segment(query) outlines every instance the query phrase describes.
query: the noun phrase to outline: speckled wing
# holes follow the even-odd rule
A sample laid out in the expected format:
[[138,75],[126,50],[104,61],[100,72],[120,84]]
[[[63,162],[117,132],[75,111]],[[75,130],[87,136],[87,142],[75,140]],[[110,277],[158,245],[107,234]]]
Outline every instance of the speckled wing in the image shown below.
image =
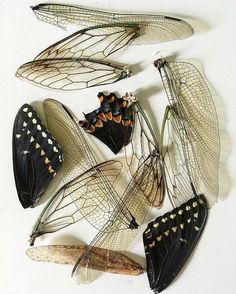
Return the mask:
[[105,144],[116,154],[121,150],[123,146],[126,146],[129,142],[132,131],[132,109],[128,106],[128,102],[123,98],[119,98],[113,93],[106,95],[102,93],[99,93],[98,96],[101,104],[99,108],[89,113],[85,113],[85,120],[80,120],[79,125],[85,129],[85,131],[95,136]]
[[206,200],[202,194],[189,200],[177,208],[157,218],[149,224],[143,235],[143,239],[145,250],[147,266],[147,271],[150,287],[155,293],[159,293],[165,289],[177,276],[188,260],[199,240],[204,229],[206,222],[208,211]]
[[37,200],[45,191],[48,185],[60,168],[63,162],[62,149],[43,124],[36,112],[29,104],[24,104],[17,113],[14,124],[13,131],[13,162],[15,181],[19,199],[23,207],[26,208],[34,205]]

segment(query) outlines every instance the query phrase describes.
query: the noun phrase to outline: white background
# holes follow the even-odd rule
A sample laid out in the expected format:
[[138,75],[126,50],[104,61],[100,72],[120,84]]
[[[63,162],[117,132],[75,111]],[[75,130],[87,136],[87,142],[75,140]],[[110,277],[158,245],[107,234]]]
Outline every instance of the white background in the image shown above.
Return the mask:
[[[236,60],[235,56],[236,40],[236,2],[232,0],[200,0],[196,1],[182,0],[159,1],[155,0],[143,1],[139,0],[99,1],[57,1],[62,3],[77,4],[97,8],[127,12],[143,12],[164,14],[183,18],[191,23],[195,30],[195,35],[187,40],[170,42],[157,45],[130,47],[122,54],[118,54],[116,60],[135,65],[136,73],[133,77],[109,86],[68,93],[60,93],[38,88],[15,78],[14,73],[21,64],[34,58],[40,51],[70,33],[38,21],[28,6],[38,4],[34,1],[9,1],[1,0],[0,7],[1,36],[0,49],[1,54],[0,71],[0,99],[1,103],[0,128],[1,132],[0,199],[0,294],[19,294],[98,293],[131,293],[141,294],[152,293],[145,274],[138,277],[128,277],[105,274],[90,286],[78,286],[70,277],[72,267],[68,266],[32,262],[25,254],[28,244],[27,240],[32,226],[42,207],[23,210],[18,201],[13,178],[11,147],[12,126],[16,113],[23,103],[29,103],[47,98],[55,98],[70,106],[80,119],[83,111],[91,111],[97,102],[96,97],[98,91],[116,91],[123,95],[126,91],[134,91],[140,99],[155,126],[159,120],[166,100],[157,71],[152,64],[154,59],[161,56],[176,55],[179,60],[194,60],[200,67],[212,88],[214,98],[218,109],[221,134],[222,149],[220,169],[220,193],[219,202],[211,209],[206,229],[194,255],[180,276],[165,292],[169,294],[176,293],[222,293],[227,294],[236,293],[236,200],[235,177],[236,159],[235,155],[236,121]],[[75,244],[84,239],[85,229],[75,225],[67,231],[38,240],[36,245],[47,244]],[[134,253],[137,260],[144,264],[142,243],[140,239],[128,250]]]

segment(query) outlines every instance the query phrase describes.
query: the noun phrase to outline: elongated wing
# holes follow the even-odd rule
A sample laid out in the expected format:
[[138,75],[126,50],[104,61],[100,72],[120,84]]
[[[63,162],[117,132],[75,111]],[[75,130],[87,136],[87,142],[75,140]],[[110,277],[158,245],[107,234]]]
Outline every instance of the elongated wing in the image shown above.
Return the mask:
[[[125,148],[126,161],[130,172],[134,179],[136,183],[140,188],[147,199],[150,205],[160,208],[163,203],[165,191],[164,176],[163,171],[164,173],[162,162],[160,158],[160,153],[159,146],[156,135],[146,115],[138,101],[134,106],[133,119],[134,123],[133,130],[131,137],[130,142]],[[148,183],[152,183],[152,189],[151,187]]]
[[[128,248],[128,247],[135,238],[138,232],[139,231],[137,227],[132,229],[127,227],[122,221],[122,218],[120,218],[120,204],[118,204],[119,209],[114,211],[106,225],[101,230],[90,244],[88,248],[78,260],[74,267],[73,271],[73,275],[80,283],[84,283],[88,284],[95,280],[102,272],[106,271],[106,268],[110,266],[111,262],[109,250],[116,250],[122,252]],[[143,197],[143,193],[133,180],[132,179],[126,190],[122,199],[126,206],[131,212],[135,217],[135,219],[138,224],[142,224],[148,210],[148,206],[145,197]],[[107,257],[103,264],[99,270],[95,270],[93,267],[93,261],[92,256],[97,253],[97,250],[94,246],[108,250]],[[116,263],[115,258],[112,262]]]
[[167,62],[163,60],[158,60],[155,63],[159,70],[168,97],[170,105],[174,110],[172,113],[174,129],[180,139],[183,149],[184,155],[186,159],[188,171],[197,193],[204,193],[209,201],[210,205],[217,201],[218,193],[218,171],[220,147],[218,123],[217,116],[212,96],[200,72],[191,64],[183,62]]
[[26,208],[34,205],[37,200],[45,191],[50,182],[61,167],[63,162],[62,149],[43,124],[33,107],[28,104],[24,104],[17,113],[14,124],[13,131],[13,162],[15,181],[19,199],[23,207]]
[[16,71],[16,76],[24,80],[31,82],[35,85],[55,90],[68,91],[78,90],[90,87],[114,83],[131,75],[128,67],[113,63],[100,61],[90,59],[56,58],[52,59],[45,59],[35,60],[24,64]]
[[65,28],[70,24],[76,24],[82,26],[90,26],[114,23],[120,23],[137,24],[140,30],[139,35],[131,44],[139,44],[158,43],[178,39],[183,39],[189,37],[193,34],[193,29],[190,24],[181,19],[168,16],[144,14],[125,14],[95,10],[84,8],[79,6],[75,6],[52,4],[40,4],[32,8],[38,19],[60,27]]
[[165,289],[177,276],[187,262],[190,256],[193,252],[205,227],[208,211],[205,197],[202,194],[189,200],[177,208],[157,218],[149,224],[143,235],[143,239],[147,264],[147,271],[150,287],[155,293],[159,293]]
[[120,221],[123,222],[124,226],[129,227],[129,223],[131,222],[131,216],[127,209],[115,193],[118,199],[114,198],[114,192],[110,188],[117,178],[120,172],[121,167],[121,163],[113,160],[114,161],[108,161],[93,167],[65,184],[53,195],[42,212],[33,229],[31,235],[31,245],[33,245],[36,238],[44,234],[55,232],[73,224],[84,218],[93,226],[100,231],[104,227],[109,220],[115,209],[118,209],[119,201],[122,208],[119,217]]
[[107,57],[125,47],[134,38],[138,35],[138,26],[130,24],[107,24],[103,25],[86,28],[76,32],[61,40],[52,45],[40,53],[35,59],[39,60],[40,59],[68,58],[77,59],[81,58],[86,59],[91,59],[99,61]]
[[110,93],[108,96],[103,93],[99,93],[98,96],[101,104],[99,108],[89,113],[85,113],[85,120],[81,120],[79,123],[82,128],[87,132],[95,136],[105,144],[116,154],[121,150],[123,146],[128,145],[132,131],[132,119],[133,119],[131,106],[130,108],[127,100],[117,97],[115,93]]

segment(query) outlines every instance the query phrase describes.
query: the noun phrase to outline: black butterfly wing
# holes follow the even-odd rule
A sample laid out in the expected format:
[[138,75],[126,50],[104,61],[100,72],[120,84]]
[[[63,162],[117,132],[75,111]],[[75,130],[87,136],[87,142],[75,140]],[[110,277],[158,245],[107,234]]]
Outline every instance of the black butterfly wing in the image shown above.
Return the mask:
[[24,208],[34,205],[37,199],[43,194],[51,180],[52,180],[63,163],[62,150],[56,141],[42,123],[35,110],[28,104],[24,104],[17,113],[14,124],[13,131],[13,163],[16,186],[20,202]]
[[208,211],[206,200],[202,194],[189,200],[177,208],[159,217],[154,221],[149,224],[143,235],[147,265],[147,273],[151,289],[158,293],[164,290],[177,276],[187,261],[194,249],[204,229],[207,217]]
[[89,113],[85,114],[85,120],[81,120],[79,123],[87,132],[95,136],[105,144],[116,154],[121,150],[123,146],[128,145],[132,131],[132,111],[125,99],[119,98],[113,93],[106,95],[102,93],[99,93],[98,96],[101,104],[99,108]]

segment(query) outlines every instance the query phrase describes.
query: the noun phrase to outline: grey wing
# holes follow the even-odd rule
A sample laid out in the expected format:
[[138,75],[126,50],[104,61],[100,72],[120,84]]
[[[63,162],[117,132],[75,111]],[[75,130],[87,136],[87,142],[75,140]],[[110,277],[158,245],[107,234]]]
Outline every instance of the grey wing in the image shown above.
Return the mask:
[[79,6],[75,6],[51,4],[41,4],[32,8],[38,19],[60,27],[65,28],[70,24],[74,24],[82,26],[87,26],[114,23],[126,23],[139,25],[140,31],[139,37],[132,44],[140,44],[157,43],[190,37],[194,31],[190,24],[185,21],[184,20],[168,16],[161,15],[139,14],[125,14],[102,11],[84,8]]
[[218,193],[218,171],[220,148],[219,131],[216,111],[213,99],[205,81],[199,71],[191,64],[183,62],[170,62],[165,65],[166,72],[161,71],[163,82],[171,105],[175,110],[176,120],[176,127],[180,135],[181,141],[188,164],[190,174],[193,179],[193,184],[200,193],[204,193],[211,205],[217,201]]
[[38,86],[54,90],[69,91],[78,90],[91,87],[113,83],[130,76],[129,70],[126,66],[122,66],[117,64],[89,59],[57,58],[45,59],[36,60],[23,64],[17,71],[16,76],[24,80],[26,80]]

